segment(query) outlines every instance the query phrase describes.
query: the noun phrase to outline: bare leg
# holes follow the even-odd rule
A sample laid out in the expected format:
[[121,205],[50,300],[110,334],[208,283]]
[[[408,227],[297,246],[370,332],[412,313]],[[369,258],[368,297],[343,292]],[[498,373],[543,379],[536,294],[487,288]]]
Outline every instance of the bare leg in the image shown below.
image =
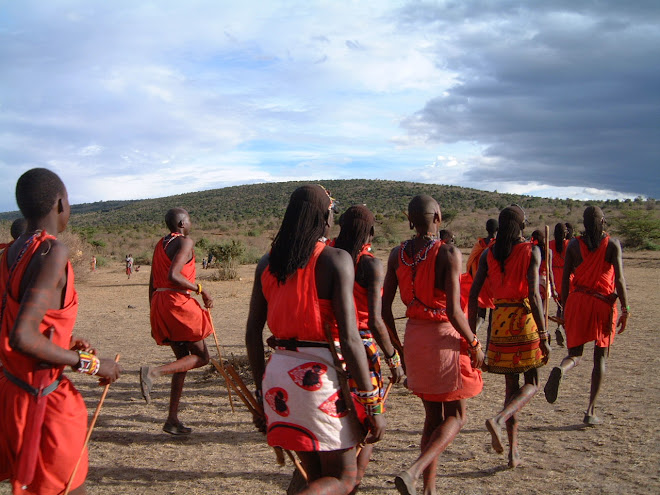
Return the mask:
[[559,387],[565,373],[566,372],[579,364],[583,351],[583,345],[569,348],[569,355],[564,358],[558,367],[553,368],[544,388],[544,391],[546,399],[549,403],[554,403],[557,399]]
[[426,495],[436,494],[435,483],[438,457],[452,442],[466,422],[466,400],[461,400],[444,403],[438,402],[423,401],[425,408],[426,416],[421,445],[421,454],[412,466],[399,474],[394,481],[400,493],[407,494],[415,493],[415,486],[417,478],[423,473],[424,491]]
[[356,450],[352,449],[324,452],[298,452],[304,467],[308,470],[309,482],[308,487],[299,493],[307,495],[348,495],[355,486],[357,470]]
[[594,349],[594,363],[591,380],[590,401],[584,419],[585,424],[592,426],[600,423],[601,421],[595,414],[595,403],[599,393],[606,368],[606,360],[605,353],[607,348],[595,346]]
[[363,477],[370,459],[374,446],[373,444],[367,444],[362,447],[359,455],[357,457],[357,472],[356,476],[355,487],[351,494],[357,493],[357,489]]
[[[509,458],[511,467],[515,467],[519,462],[517,435],[517,419],[514,415],[518,412],[527,404],[536,393],[538,389],[538,374],[536,368],[525,372],[525,383],[521,388],[519,384],[519,374],[514,373],[505,375],[506,383],[506,390],[505,405],[502,411],[493,418],[487,420],[486,425],[492,437],[492,445],[494,450],[499,453],[503,453],[502,436],[502,430],[503,426],[507,425],[507,432],[509,435],[510,446]],[[511,417],[513,421],[508,421]]]

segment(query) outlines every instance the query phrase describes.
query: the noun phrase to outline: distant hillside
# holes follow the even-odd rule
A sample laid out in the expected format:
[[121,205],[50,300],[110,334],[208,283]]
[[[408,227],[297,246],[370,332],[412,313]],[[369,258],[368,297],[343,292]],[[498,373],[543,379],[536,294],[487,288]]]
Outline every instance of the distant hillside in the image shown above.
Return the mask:
[[[153,199],[129,201],[109,201],[72,205],[71,225],[79,227],[162,223],[165,212],[171,207],[180,206],[187,209],[197,224],[207,226],[216,223],[236,223],[255,218],[281,218],[291,193],[296,187],[309,182],[284,182],[237,186]],[[356,204],[367,204],[372,211],[385,217],[392,217],[405,210],[410,199],[417,194],[425,193],[437,198],[443,211],[452,212],[494,209],[498,210],[511,203],[517,203],[526,208],[548,206],[580,206],[582,202],[571,200],[555,200],[485,191],[454,186],[378,180],[353,179],[349,180],[328,180],[320,181],[339,202],[340,209]],[[0,213],[0,220],[10,220],[17,216],[18,212]]]

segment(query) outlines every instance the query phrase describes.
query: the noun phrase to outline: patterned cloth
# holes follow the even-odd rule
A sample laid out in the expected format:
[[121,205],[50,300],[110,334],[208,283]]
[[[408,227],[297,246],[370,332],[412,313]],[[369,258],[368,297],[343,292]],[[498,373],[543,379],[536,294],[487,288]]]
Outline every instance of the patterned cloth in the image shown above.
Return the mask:
[[487,352],[486,360],[488,371],[501,374],[512,373],[521,373],[533,368],[544,366],[537,326],[532,315],[529,300],[525,299],[496,299],[491,332]]
[[268,444],[295,451],[330,451],[355,447],[361,438],[361,428],[354,414],[349,414],[340,391],[339,379],[333,364],[330,349],[309,347],[301,351],[275,350],[268,362],[262,384],[264,407],[268,423],[267,434]]

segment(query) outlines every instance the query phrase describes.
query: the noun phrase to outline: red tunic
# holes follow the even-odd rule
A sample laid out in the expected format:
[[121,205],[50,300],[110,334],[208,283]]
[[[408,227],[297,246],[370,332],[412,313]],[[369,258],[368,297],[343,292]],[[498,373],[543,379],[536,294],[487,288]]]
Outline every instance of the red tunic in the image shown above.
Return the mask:
[[[34,437],[31,443],[27,429],[29,423],[28,414],[34,415],[36,398],[9,381],[4,374],[0,372],[0,422],[2,430],[0,437],[0,480],[10,479],[15,493],[38,494],[57,494],[63,491],[83,448],[87,423],[87,410],[81,395],[64,375],[59,385],[53,392],[39,399],[46,402],[40,441]],[[4,254],[0,261],[0,293],[7,295],[0,333],[0,358],[5,369],[15,377],[32,386],[37,386],[35,371],[39,363],[34,359],[9,347],[9,333],[14,326],[20,307],[18,297],[21,280],[31,258],[41,243],[55,238],[43,232],[28,249],[11,274]],[[77,314],[78,300],[74,285],[74,277],[71,265],[67,263],[67,283],[63,308],[47,311],[38,329],[44,334],[50,328],[54,329],[51,338],[56,345],[69,349],[73,328]],[[27,490],[21,490],[21,480],[16,479],[19,468],[26,465],[20,460],[31,447],[37,450],[34,477]],[[42,385],[49,385],[61,374],[64,366],[58,366],[39,370]],[[88,459],[85,451],[72,486],[74,490],[85,481],[88,469]]]
[[[472,281],[476,275],[481,256],[486,249],[492,247],[496,239],[492,239],[488,244],[484,238],[478,238],[469,256],[466,266],[466,274],[465,281]],[[481,308],[494,308],[493,299],[490,292],[488,279],[486,279],[478,296],[478,306]]]
[[404,341],[409,386],[414,393],[427,401],[446,402],[474,397],[481,392],[483,386],[481,371],[472,368],[467,343],[449,322],[446,311],[446,293],[435,287],[435,277],[436,257],[443,242],[438,240],[415,255],[414,262],[406,248],[409,243],[403,243],[400,248],[399,264],[396,271],[402,300],[407,307],[406,315],[408,319]]
[[330,300],[319,299],[316,287],[315,269],[318,258],[327,244],[318,241],[309,261],[305,267],[297,270],[284,284],[279,284],[276,276],[271,273],[269,268],[264,270],[261,277],[262,287],[262,292],[268,303],[267,323],[272,333],[278,339],[293,339],[322,342],[327,342],[322,324],[329,324],[335,340],[339,340],[337,323],[332,308]]
[[[354,283],[354,296],[358,321],[358,329],[363,333],[369,329],[368,323],[369,319],[368,290],[367,288],[363,287],[356,281]],[[360,261],[363,256],[374,257],[370,250],[371,245],[367,243],[362,249],[358,256],[356,267],[359,265]]]
[[[557,250],[556,241],[552,239],[549,243],[549,247],[552,252],[552,269],[556,292],[561,300],[562,283],[565,261],[565,257],[569,240],[563,240],[563,248],[561,254]],[[573,275],[571,275],[571,280],[573,279]]]
[[606,251],[609,241],[609,236],[605,236],[596,251],[589,251],[584,241],[578,237],[582,261],[574,271],[574,277],[566,303],[565,314],[565,325],[568,348],[579,346],[591,341],[596,341],[596,345],[600,347],[609,347],[614,339],[616,322],[618,315],[615,303],[615,275],[613,265],[605,260]]
[[[165,253],[164,238],[158,242],[154,251],[152,266],[153,288],[166,290],[155,290],[152,297],[150,318],[151,322],[152,334],[158,345],[168,345],[173,342],[196,342],[204,339],[212,333],[212,327],[209,313],[201,307],[197,300],[191,296],[186,290],[172,283],[168,277],[172,261]],[[181,274],[193,284],[196,276],[194,253],[192,259],[182,267]]]

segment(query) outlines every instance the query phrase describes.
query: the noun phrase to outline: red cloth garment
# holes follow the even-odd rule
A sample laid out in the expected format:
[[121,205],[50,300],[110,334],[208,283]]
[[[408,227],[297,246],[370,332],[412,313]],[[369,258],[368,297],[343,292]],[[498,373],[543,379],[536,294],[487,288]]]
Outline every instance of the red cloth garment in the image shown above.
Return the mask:
[[[478,238],[478,240],[473,247],[466,264],[466,275],[469,275],[470,284],[476,275],[480,259],[483,252],[494,244],[495,239],[491,239],[491,241],[487,243],[485,238]],[[478,301],[478,306],[481,308],[494,308],[493,298],[490,292],[488,279],[486,279],[479,294]],[[465,279],[467,282],[467,277]]]
[[272,333],[277,339],[292,339],[327,342],[322,324],[329,325],[335,339],[339,339],[337,324],[332,309],[330,300],[319,300],[316,286],[315,269],[318,258],[325,247],[325,243],[318,241],[308,263],[304,268],[299,269],[283,284],[279,284],[277,279],[267,267],[263,272],[261,278],[263,294],[268,303],[267,323]]
[[582,238],[578,238],[582,261],[574,271],[574,277],[566,303],[565,314],[565,325],[568,348],[575,347],[593,341],[600,347],[609,347],[614,340],[616,323],[618,316],[616,305],[614,266],[605,259],[607,247],[609,243],[609,236],[605,236],[595,251],[590,252]]
[[411,318],[429,319],[436,321],[448,321],[446,313],[446,294],[435,287],[435,262],[439,249],[444,243],[439,240],[431,240],[426,246],[411,258],[408,246],[412,245],[412,241],[407,241],[401,244],[400,249],[399,262],[396,272],[399,285],[401,299],[406,306],[406,317]]
[[[436,401],[449,401],[472,397],[480,393],[482,386],[481,371],[472,368],[467,348],[467,343],[449,322],[446,312],[446,294],[435,287],[435,275],[436,259],[443,241],[435,241],[415,255],[414,261],[406,250],[407,242],[401,245],[401,254],[396,272],[402,300],[407,307],[407,321],[404,339],[404,349],[406,357],[406,371],[409,389],[425,400]],[[467,300],[461,297],[461,305],[464,311],[467,309]]]
[[[563,248],[561,254],[557,250],[556,240],[551,240],[549,243],[549,247],[552,252],[552,269],[556,292],[561,300],[562,283],[566,252],[570,240],[563,240]],[[571,282],[574,275],[571,273]]]
[[[152,297],[150,316],[152,335],[158,345],[168,345],[173,342],[195,342],[203,340],[213,332],[209,313],[184,289],[171,282],[168,277],[172,261],[167,255],[165,249],[165,237],[158,242],[154,251],[152,266],[153,286],[155,290]],[[181,273],[185,278],[194,284],[196,276],[194,253],[192,259],[183,266]]]
[[[270,445],[297,451],[330,451],[355,447],[363,434],[358,421],[353,414],[349,414],[340,390],[339,380],[330,350],[322,347],[302,347],[295,351],[276,348],[267,364],[263,380],[264,408],[267,419],[267,440]],[[268,268],[263,271],[261,278],[263,294],[268,304],[267,321],[272,334],[278,339],[295,339],[303,341],[327,342],[324,327],[329,326],[334,339],[338,340],[338,328],[330,300],[318,298],[316,286],[316,263],[326,244],[318,241],[306,266],[298,270],[283,284],[279,284],[276,277]]]
[[[358,321],[358,329],[361,331],[368,330],[369,326],[368,324],[369,318],[368,293],[368,289],[359,285],[356,280],[354,283],[354,296]],[[358,256],[356,264],[356,270],[363,256],[372,257],[373,259],[373,255],[370,250],[371,245],[367,243],[362,249]],[[381,290],[381,296],[382,294],[382,288]]]
[[488,268],[488,278],[492,295],[496,299],[523,299],[528,297],[527,271],[528,271],[531,258],[532,244],[528,242],[523,242],[514,245],[511,253],[505,262],[505,273],[502,272],[500,264],[494,257],[492,250],[490,250],[487,256]]
[[[8,380],[3,371],[0,375],[0,413],[2,429],[0,436],[0,480],[11,479],[13,493],[49,495],[61,493],[65,487],[83,448],[87,423],[87,410],[81,395],[67,378],[62,376],[59,386],[51,393],[38,399],[45,402],[45,410],[38,443],[32,445],[26,436],[27,418],[37,399]],[[35,371],[45,375],[44,381],[50,385],[61,374],[64,366],[41,369],[38,361],[11,348],[9,344],[9,334],[14,326],[20,307],[18,297],[21,280],[32,257],[41,244],[56,238],[43,231],[29,247],[10,275],[10,268],[4,255],[0,259],[0,293],[7,296],[0,331],[0,359],[5,369],[15,377],[31,386],[36,386]],[[51,342],[66,349],[70,347],[72,333],[77,314],[78,298],[74,286],[73,268],[67,263],[67,282],[63,309],[47,311],[38,329],[45,334],[52,328]],[[21,489],[21,482],[15,478],[19,470],[19,459],[25,459],[26,449],[37,448],[34,477],[26,490]],[[74,490],[85,481],[88,469],[88,458],[86,450],[72,484]]]

